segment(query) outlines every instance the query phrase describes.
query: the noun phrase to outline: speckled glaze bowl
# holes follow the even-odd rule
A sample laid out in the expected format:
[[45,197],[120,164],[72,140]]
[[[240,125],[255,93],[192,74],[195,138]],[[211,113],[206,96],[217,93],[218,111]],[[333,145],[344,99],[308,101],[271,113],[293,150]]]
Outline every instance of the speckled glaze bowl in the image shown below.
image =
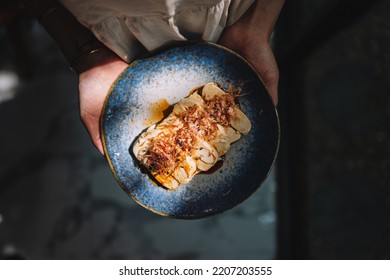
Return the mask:
[[[113,85],[104,105],[101,122],[102,137],[107,160],[115,177],[125,192],[134,200],[147,209],[160,215],[185,219],[193,219],[211,216],[232,208],[246,199],[258,189],[267,176],[275,160],[279,144],[279,122],[277,112],[261,80],[255,71],[242,57],[227,49],[212,43],[191,43],[170,48],[147,58],[135,61],[124,71]],[[222,167],[210,174],[197,174],[189,184],[181,186],[173,191],[157,186],[146,173],[142,171],[131,153],[132,143],[147,126],[151,125],[159,103],[175,104],[188,95],[190,90],[209,82],[218,82],[226,91],[231,84],[234,88],[242,87],[239,107],[249,118],[252,124],[251,132],[232,145],[225,158]]]

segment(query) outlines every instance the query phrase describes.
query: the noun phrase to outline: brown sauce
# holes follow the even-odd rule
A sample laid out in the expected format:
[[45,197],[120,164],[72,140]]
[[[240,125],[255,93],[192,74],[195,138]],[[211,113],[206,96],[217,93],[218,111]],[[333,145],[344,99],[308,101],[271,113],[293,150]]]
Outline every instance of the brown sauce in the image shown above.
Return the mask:
[[168,102],[166,99],[160,99],[155,103],[150,106],[149,111],[150,113],[148,119],[145,120],[145,125],[148,126],[160,121],[167,116],[165,112],[168,108],[172,107]]
[[163,113],[163,117],[164,119],[168,117],[172,112],[174,107],[174,105],[170,105],[165,109],[164,109],[162,113]]

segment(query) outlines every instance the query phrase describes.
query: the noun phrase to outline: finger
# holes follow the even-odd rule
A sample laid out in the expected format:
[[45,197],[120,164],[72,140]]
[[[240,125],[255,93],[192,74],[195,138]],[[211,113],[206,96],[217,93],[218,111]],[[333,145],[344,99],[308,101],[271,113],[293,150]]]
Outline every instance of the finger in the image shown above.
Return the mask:
[[261,70],[257,70],[261,79],[262,80],[267,91],[270,96],[273,103],[275,107],[277,106],[278,102],[278,82],[279,80],[278,73],[274,71],[270,72],[271,71],[266,71],[260,72],[262,69],[259,67],[256,68]]
[[269,93],[275,107],[278,105],[278,83],[276,82],[272,83],[266,83],[266,87]]
[[99,128],[93,125],[89,130],[88,126],[87,129],[89,133],[91,140],[92,141],[94,145],[103,156],[104,154],[104,150],[101,137],[100,135]]
[[105,155],[101,137],[99,132],[96,132],[96,131],[94,128],[91,132],[87,127],[87,130],[89,133],[91,140],[94,145],[102,155]]
[[103,156],[104,154],[104,150],[100,133],[100,128],[98,118],[82,111],[81,114],[81,119],[89,135],[91,140],[94,145]]
[[103,155],[105,154],[104,151],[103,145],[102,142],[100,135],[98,138],[92,139],[93,143],[100,153]]

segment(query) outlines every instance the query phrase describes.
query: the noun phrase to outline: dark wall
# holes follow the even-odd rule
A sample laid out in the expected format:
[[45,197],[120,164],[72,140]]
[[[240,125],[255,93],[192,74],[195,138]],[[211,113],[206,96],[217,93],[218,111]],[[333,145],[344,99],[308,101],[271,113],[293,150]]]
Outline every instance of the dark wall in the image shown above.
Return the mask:
[[389,125],[390,115],[390,1],[384,1],[310,1],[287,1],[278,28],[277,45],[281,71],[281,110],[284,139],[281,150],[279,176],[280,183],[279,200],[280,217],[279,230],[279,254],[280,258],[317,259],[390,259],[390,223],[388,218],[390,211],[390,133]]

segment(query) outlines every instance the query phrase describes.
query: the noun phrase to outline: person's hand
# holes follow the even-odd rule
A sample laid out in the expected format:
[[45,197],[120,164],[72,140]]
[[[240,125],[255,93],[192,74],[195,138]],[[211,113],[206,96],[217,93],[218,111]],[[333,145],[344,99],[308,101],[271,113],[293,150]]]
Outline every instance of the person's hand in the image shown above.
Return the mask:
[[253,30],[243,25],[238,24],[234,24],[227,28],[219,39],[218,44],[226,47],[236,52],[248,61],[258,73],[263,81],[267,89],[270,94],[275,106],[278,104],[278,92],[279,70],[271,47],[267,38],[258,33],[258,30]]
[[118,57],[114,58],[110,58],[98,65],[84,72],[79,75],[79,97],[80,113],[81,119],[87,130],[93,143],[102,154],[104,153],[100,132],[100,118],[102,109],[105,99],[112,84],[123,70],[129,65]]

